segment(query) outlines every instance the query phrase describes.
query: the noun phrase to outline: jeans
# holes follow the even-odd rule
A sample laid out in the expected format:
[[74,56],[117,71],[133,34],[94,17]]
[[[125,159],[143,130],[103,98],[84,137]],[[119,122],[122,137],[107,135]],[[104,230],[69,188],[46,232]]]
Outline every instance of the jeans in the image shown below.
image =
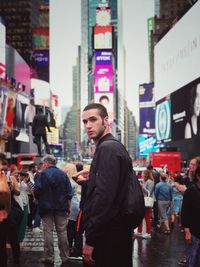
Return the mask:
[[43,228],[44,234],[44,258],[50,260],[54,261],[54,253],[53,234],[54,226],[55,224],[55,228],[58,238],[58,244],[60,255],[60,257],[63,263],[67,261],[69,256],[69,247],[67,237],[67,230],[66,232],[67,226],[67,212],[56,212],[58,213],[46,214],[42,217]]
[[188,249],[187,260],[188,267],[194,267],[198,257],[198,254],[200,250],[200,238],[198,238],[192,235],[192,242]]
[[34,221],[34,227],[33,225],[34,228],[39,227],[40,227],[41,221],[41,219],[39,213],[39,207],[37,203],[36,205],[36,209]]

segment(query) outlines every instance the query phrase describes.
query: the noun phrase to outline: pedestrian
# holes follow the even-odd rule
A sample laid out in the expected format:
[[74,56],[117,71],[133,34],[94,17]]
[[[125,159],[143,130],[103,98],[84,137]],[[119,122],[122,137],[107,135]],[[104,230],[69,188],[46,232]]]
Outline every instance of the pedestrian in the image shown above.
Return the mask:
[[83,248],[83,259],[85,264],[95,264],[96,267],[132,267],[132,228],[127,226],[126,222],[121,215],[122,209],[122,201],[127,193],[125,187],[127,175],[130,165],[132,161],[124,147],[120,142],[116,140],[110,132],[108,114],[106,108],[102,105],[98,103],[92,103],[85,107],[82,114],[82,119],[86,133],[90,139],[92,139],[96,147],[89,174],[87,195],[83,212],[83,226],[85,230],[85,244]]
[[[151,171],[147,169],[147,170],[144,171],[144,182],[142,183],[141,184],[144,197],[149,197],[153,198],[153,202],[154,202],[154,181],[153,176]],[[140,237],[147,239],[151,238],[151,223],[152,207],[148,206],[149,207],[145,207],[145,217],[144,217],[146,225],[146,232],[144,232],[143,227],[143,221],[138,227],[138,231],[136,235],[135,233],[135,236]],[[153,203],[152,204],[153,207]]]
[[[77,171],[76,169],[76,165],[73,163],[67,163],[63,168],[63,170],[68,176],[69,177],[72,188],[72,192],[71,207],[69,218],[67,226],[67,233],[69,246],[70,254],[70,260],[73,255],[74,258],[74,249],[76,245],[77,242],[76,237],[76,223],[80,208],[79,207],[80,203],[80,199],[77,193],[77,190],[78,186],[72,178],[74,174],[75,175]],[[75,258],[78,258],[78,254],[77,257]]]
[[41,142],[43,140],[47,154],[50,154],[50,151],[49,146],[47,141],[46,126],[49,132],[51,132],[47,118],[43,113],[43,109],[44,108],[40,107],[38,109],[38,114],[35,115],[33,119],[32,126],[32,133],[34,137],[34,142],[36,143],[38,151],[38,155],[42,157]]
[[39,208],[39,212],[42,220],[44,236],[44,258],[40,261],[45,264],[54,264],[54,252],[53,235],[54,225],[58,238],[58,245],[62,262],[62,266],[64,266],[68,260],[69,254],[69,249],[66,230],[67,228],[67,217],[69,213],[70,207],[70,203],[72,196],[72,190],[70,182],[68,176],[61,170],[56,167],[56,158],[51,155],[47,155],[42,159],[43,165],[43,171],[35,178],[34,193],[35,197],[38,201]]
[[155,189],[155,195],[156,199],[158,202],[158,208],[160,216],[161,222],[164,228],[164,234],[170,234],[169,219],[168,212],[172,204],[172,186],[167,182],[167,178],[168,178],[167,174],[163,172],[161,172],[160,177],[160,182],[156,184]]
[[181,215],[181,221],[183,226],[185,230],[185,237],[186,241],[190,244],[188,251],[187,249],[186,261],[186,265],[184,266],[192,267],[196,266],[197,259],[200,251],[200,215],[199,217],[200,211],[200,167],[197,167],[194,177],[193,181],[193,185],[190,186],[185,192],[183,197],[183,201]]

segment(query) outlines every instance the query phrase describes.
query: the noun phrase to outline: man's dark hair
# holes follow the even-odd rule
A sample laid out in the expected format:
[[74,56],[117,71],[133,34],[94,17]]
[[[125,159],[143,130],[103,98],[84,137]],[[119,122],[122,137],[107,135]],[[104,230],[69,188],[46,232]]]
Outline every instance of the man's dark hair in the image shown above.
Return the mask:
[[76,165],[77,172],[81,171],[82,169],[83,171],[83,163],[81,162],[77,162]]
[[107,110],[106,109],[102,104],[98,103],[93,103],[89,104],[82,110],[85,111],[93,109],[97,109],[99,112],[100,117],[103,119],[108,116]]
[[33,163],[31,164],[30,164],[28,168],[30,172],[31,169],[36,167],[36,165],[37,164]]
[[149,164],[147,167],[147,170],[153,170],[153,165]]
[[38,113],[43,113],[43,108],[42,107],[38,107]]

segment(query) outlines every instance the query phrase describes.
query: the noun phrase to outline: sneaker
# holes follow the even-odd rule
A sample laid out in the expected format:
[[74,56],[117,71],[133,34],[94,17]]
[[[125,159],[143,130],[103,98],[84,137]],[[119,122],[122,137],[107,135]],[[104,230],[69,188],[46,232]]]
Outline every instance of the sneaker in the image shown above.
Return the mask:
[[137,237],[141,237],[142,238],[143,237],[142,233],[135,233],[134,236]]
[[147,233],[146,233],[141,236],[145,239],[150,239],[151,238],[151,234]]
[[35,227],[34,229],[33,227],[33,234],[38,234],[42,232],[42,231],[39,227]]
[[70,260],[82,260],[83,259],[82,255],[78,255],[78,254],[73,253],[67,258]]
[[180,261],[179,259],[178,265],[181,266],[187,266],[187,260],[185,259],[181,259]]
[[53,259],[43,258],[41,259],[41,263],[46,264],[54,264],[54,260]]

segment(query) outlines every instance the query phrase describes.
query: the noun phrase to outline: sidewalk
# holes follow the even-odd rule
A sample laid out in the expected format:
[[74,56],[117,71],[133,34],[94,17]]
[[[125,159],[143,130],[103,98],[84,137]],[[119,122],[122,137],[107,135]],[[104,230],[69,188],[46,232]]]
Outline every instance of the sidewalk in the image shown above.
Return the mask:
[[[175,228],[169,236],[164,235],[157,232],[152,232],[152,238],[147,240],[140,238],[136,238],[133,242],[133,267],[176,267],[178,266],[177,262],[183,254],[185,246],[184,234],[180,232],[180,229]],[[42,233],[37,235],[33,235],[32,231],[28,230],[27,231],[23,246],[21,249],[21,267],[44,267],[45,265],[40,262],[42,257],[43,249],[43,242]],[[57,244],[57,238],[55,233],[54,238],[55,248],[55,262],[54,267],[60,267],[61,263],[58,251]],[[66,266],[71,267],[81,267],[83,266],[81,261],[72,261]],[[15,267],[11,263],[11,252],[9,251],[9,256],[8,267]]]

